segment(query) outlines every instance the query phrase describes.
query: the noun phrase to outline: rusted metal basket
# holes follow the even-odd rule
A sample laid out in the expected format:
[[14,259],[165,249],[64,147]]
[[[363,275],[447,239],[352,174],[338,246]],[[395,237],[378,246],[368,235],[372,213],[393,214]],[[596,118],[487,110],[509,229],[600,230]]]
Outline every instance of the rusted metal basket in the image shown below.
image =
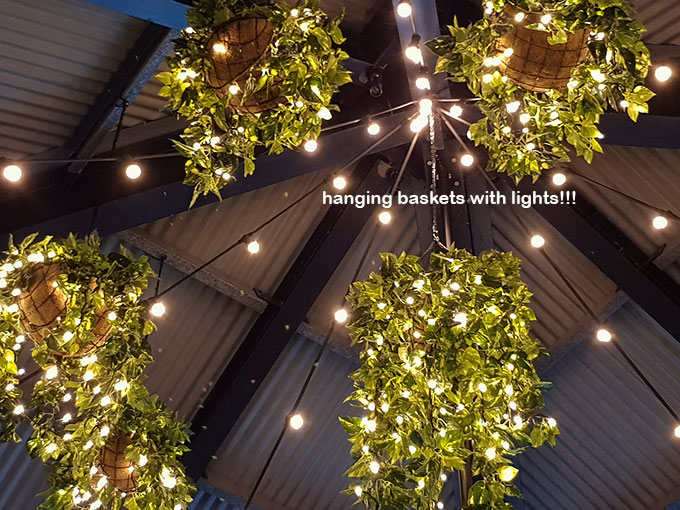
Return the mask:
[[[54,327],[59,325],[60,318],[64,317],[68,309],[67,298],[55,284],[63,269],[59,264],[45,264],[32,267],[23,276],[23,291],[17,297],[17,304],[22,315],[21,320],[27,334],[36,343],[41,341],[51,333]],[[95,311],[95,323],[91,329],[94,339],[91,344],[74,354],[64,351],[53,351],[53,354],[64,357],[80,357],[103,345],[111,332],[112,326],[106,317],[109,311],[106,307]],[[96,291],[96,284],[90,286],[90,291]]]
[[[510,57],[502,56],[500,70],[516,84],[530,91],[541,92],[565,87],[570,79],[572,70],[591,56],[587,44],[590,33],[589,28],[567,33],[567,42],[553,45],[548,42],[549,32],[525,28],[531,24],[540,23],[541,13],[529,13],[512,6],[507,6],[504,12],[514,26],[512,30],[500,39],[497,48],[501,53],[510,48],[514,51]],[[521,22],[516,22],[515,17],[520,11],[526,15]]]
[[[138,475],[134,468],[133,463],[125,457],[125,450],[131,443],[131,435],[119,435],[102,447],[97,458],[96,465],[111,484],[120,491],[129,494],[137,491],[138,481]],[[93,482],[96,486],[99,477],[93,477]]]
[[252,67],[265,57],[274,34],[274,24],[266,18],[252,17],[233,19],[217,27],[208,44],[208,50],[212,57],[213,68],[207,78],[208,85],[213,88],[220,97],[229,97],[229,87],[234,84],[238,85],[241,92],[232,100],[232,106],[237,112],[256,114],[275,108],[282,102],[280,83],[252,94],[243,95]]

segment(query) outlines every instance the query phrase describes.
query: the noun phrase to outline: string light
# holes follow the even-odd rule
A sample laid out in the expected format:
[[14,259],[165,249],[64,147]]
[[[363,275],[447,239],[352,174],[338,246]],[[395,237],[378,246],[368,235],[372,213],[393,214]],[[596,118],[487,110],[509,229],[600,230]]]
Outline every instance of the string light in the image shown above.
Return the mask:
[[348,317],[348,312],[343,308],[337,310],[334,314],[334,318],[337,323],[341,324],[347,321]]
[[453,104],[455,105],[452,105],[449,111],[449,115],[454,118],[459,118],[461,117],[463,113],[463,109],[461,106],[457,105]]
[[13,414],[18,415],[23,414],[25,410],[24,406],[20,404],[16,406],[13,411]]
[[297,430],[301,429],[304,423],[303,417],[299,414],[295,414],[290,418],[289,423],[291,427],[295,430]]
[[465,154],[461,156],[460,160],[461,164],[465,167],[469,167],[473,165],[475,160],[473,155],[471,154]]
[[429,90],[430,88],[430,82],[428,77],[424,75],[418,76],[415,82],[416,87],[421,90]]
[[536,235],[532,236],[531,241],[530,239],[531,245],[535,248],[539,248],[543,247],[545,243],[545,239],[540,235]]
[[312,153],[316,151],[318,147],[318,144],[316,140],[312,139],[310,139],[305,142],[303,147],[306,152]]
[[229,86],[228,90],[231,95],[235,95],[239,93],[240,92],[240,88],[239,85],[234,83]]
[[496,456],[496,452],[495,448],[491,447],[491,448],[486,449],[485,454],[486,458],[489,460],[494,460]]
[[606,329],[602,328],[597,331],[596,336],[598,341],[605,343],[610,342],[612,338],[612,336],[611,332]]
[[515,16],[515,18],[514,18],[516,22],[521,23],[525,18],[525,13],[523,12],[518,12]]
[[331,120],[332,118],[332,114],[328,108],[324,107],[322,107],[317,114],[321,119],[326,120]]
[[45,372],[45,378],[49,380],[56,378],[58,374],[58,368],[55,366],[50,366]]
[[378,215],[378,219],[381,224],[386,225],[390,223],[392,219],[392,214],[388,211],[383,211]]
[[7,165],[3,170],[3,177],[7,180],[11,182],[17,182],[21,179],[22,175],[22,169],[17,165]]
[[409,128],[413,133],[417,133],[421,131],[428,124],[428,120],[427,116],[423,115],[418,115],[410,124]]
[[483,383],[479,383],[478,388],[479,391],[483,393],[485,393],[488,389],[487,385],[486,384],[482,382]]
[[225,54],[227,53],[227,49],[225,45],[222,43],[218,42],[214,44],[212,48],[215,53],[221,54]]
[[421,115],[427,115],[429,116],[432,112],[433,103],[431,99],[427,98],[424,98],[419,101],[419,110]]
[[499,475],[501,480],[505,482],[509,482],[513,480],[517,474],[518,470],[512,466],[507,466],[507,465],[502,467],[499,471]]
[[675,428],[674,433],[674,435],[678,438],[680,438],[680,425],[679,425]]
[[129,179],[134,180],[138,179],[141,175],[142,171],[141,167],[137,164],[131,164],[129,165],[128,165],[125,171],[126,175]]
[[412,12],[412,6],[410,0],[401,0],[397,6],[397,13],[400,17],[405,18],[411,16]]
[[260,246],[258,241],[254,240],[253,240],[248,243],[247,248],[248,252],[252,254],[257,254],[260,250]]
[[543,25],[547,25],[552,21],[552,17],[550,14],[546,14],[541,17],[541,23],[545,24]]
[[655,78],[660,82],[666,82],[671,78],[673,73],[671,68],[666,65],[660,65],[655,70]]
[[369,465],[369,469],[373,474],[377,474],[379,472],[380,468],[380,464],[376,461],[372,461]]
[[658,230],[660,230],[665,229],[668,225],[668,220],[663,216],[655,216],[652,222],[654,228]]
[[347,184],[347,182],[345,178],[341,176],[338,176],[334,178],[332,183],[335,188],[339,190],[341,190],[345,188]]
[[372,121],[368,124],[367,129],[368,135],[375,136],[379,134],[381,130],[381,125],[374,121]]
[[410,44],[405,49],[405,57],[415,64],[419,65],[423,65],[423,59],[422,52],[420,48],[420,43],[421,37],[417,34],[413,34]]
[[553,184],[557,186],[561,186],[565,184],[567,179],[565,174],[561,172],[557,172],[553,174],[552,179]]
[[507,112],[512,114],[517,112],[522,104],[518,101],[514,101],[507,104],[506,103],[506,108]]
[[156,317],[160,317],[164,315],[166,311],[166,309],[165,305],[161,302],[158,302],[153,304],[150,310],[151,314]]

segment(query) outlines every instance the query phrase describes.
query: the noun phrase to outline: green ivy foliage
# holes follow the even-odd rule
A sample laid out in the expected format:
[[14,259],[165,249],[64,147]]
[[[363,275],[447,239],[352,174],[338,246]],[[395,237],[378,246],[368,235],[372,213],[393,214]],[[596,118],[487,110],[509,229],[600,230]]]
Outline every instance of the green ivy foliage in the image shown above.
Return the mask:
[[355,480],[345,492],[356,494],[366,508],[386,510],[435,510],[445,479],[452,471],[462,469],[470,458],[475,479],[465,509],[512,509],[505,497],[520,495],[512,480],[517,472],[511,460],[529,446],[539,447],[546,441],[554,445],[558,430],[554,421],[536,411],[543,406],[542,391],[551,385],[540,380],[532,364],[544,351],[529,335],[529,325],[536,317],[527,305],[531,294],[520,278],[520,262],[512,254],[493,251],[474,256],[464,250],[453,249],[447,253],[432,255],[430,269],[424,269],[415,256],[384,254],[382,269],[362,282],[355,283],[348,298],[353,310],[350,328],[352,342],[364,344],[360,368],[352,374],[355,390],[348,398],[364,416],[340,418],[351,438],[354,463],[347,475]]
[[[184,475],[180,457],[187,449],[188,427],[144,387],[144,369],[153,359],[146,337],[156,328],[147,318],[148,303],[140,298],[154,274],[145,256],[137,260],[125,249],[107,256],[102,253],[99,239],[95,234],[81,241],[72,236],[59,242],[48,237],[37,243],[33,234],[16,246],[11,242],[0,269],[0,348],[4,353],[4,363],[0,365],[0,441],[20,441],[15,430],[20,419],[29,421],[34,431],[27,444],[30,454],[43,460],[48,468],[50,486],[41,509],[70,510],[74,508],[146,510],[182,510],[191,501],[194,488]],[[47,264],[57,264],[61,271],[54,285],[67,299],[67,311],[48,336],[29,345],[30,338],[16,301],[31,271]],[[99,483],[102,473],[96,464],[100,449],[119,435],[131,436],[131,444],[124,454],[133,464],[138,481],[138,491],[125,495],[106,481]],[[24,395],[17,360],[22,348],[30,348],[33,359],[41,371],[30,397]],[[92,350],[93,326],[104,309],[112,329],[104,345]]]
[[[481,99],[477,105],[485,117],[471,127],[469,135],[474,142],[487,148],[490,156],[489,170],[505,172],[517,181],[528,175],[535,181],[542,171],[569,161],[569,145],[590,164],[595,152],[603,152],[598,139],[602,136],[597,127],[601,115],[610,107],[616,110],[625,110],[634,122],[639,114],[649,112],[647,103],[655,94],[643,86],[650,64],[649,51],[641,40],[645,28],[631,17],[633,9],[626,0],[488,0],[483,20],[467,27],[460,27],[455,19],[449,34],[427,42],[427,47],[439,56],[436,71],[449,73],[451,80],[467,83],[469,90]],[[499,38],[513,29],[515,22],[505,10],[506,6],[513,6],[530,13],[548,13],[551,17],[549,24],[535,23],[526,28],[550,32],[549,44],[566,43],[568,32],[584,29],[590,29],[588,47],[592,57],[572,71],[571,81],[566,87],[541,93],[531,92],[516,85],[496,68],[504,56],[495,48]],[[508,103],[520,106],[515,113],[507,110]]]
[[[187,14],[190,29],[184,30],[174,45],[175,53],[168,61],[170,71],[158,74],[158,78],[164,85],[159,94],[169,98],[169,105],[180,115],[192,121],[182,136],[182,142],[175,142],[177,150],[186,158],[186,183],[195,187],[194,200],[202,194],[213,193],[219,196],[219,190],[231,180],[242,160],[246,177],[254,171],[256,154],[262,151],[277,155],[286,148],[296,150],[307,140],[315,140],[320,134],[323,118],[339,108],[331,104],[332,97],[341,85],[351,81],[350,73],[341,66],[348,55],[337,47],[345,41],[339,26],[341,19],[332,20],[319,9],[318,0],[306,0],[293,7],[285,3],[259,3],[245,0],[199,0]],[[275,29],[271,45],[263,58],[250,69],[247,83],[242,92],[245,97],[276,86],[281,88],[284,101],[272,110],[259,114],[239,113],[232,106],[233,94],[220,98],[206,80],[213,67],[209,42],[216,27],[230,20],[245,17],[265,17],[274,23]]]

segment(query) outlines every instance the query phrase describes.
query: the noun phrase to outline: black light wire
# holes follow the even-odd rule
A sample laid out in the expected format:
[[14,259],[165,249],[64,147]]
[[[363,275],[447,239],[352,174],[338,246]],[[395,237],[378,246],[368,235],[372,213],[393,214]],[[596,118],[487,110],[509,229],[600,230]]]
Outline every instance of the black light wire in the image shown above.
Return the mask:
[[[625,351],[613,337],[611,342],[624,360],[639,378],[674,419],[676,423],[680,423],[680,417],[673,409],[633,360]],[[539,251],[581,306],[596,324],[602,323],[601,321],[586,302],[577,289],[544,248],[539,248]],[[519,225],[528,237],[531,236],[531,232],[522,218],[513,207],[509,207],[509,209]],[[475,165],[475,167],[488,183],[496,192],[500,193],[498,186],[489,177],[486,171],[479,165]],[[467,150],[466,144],[447,120],[443,119],[448,128],[461,146]]]

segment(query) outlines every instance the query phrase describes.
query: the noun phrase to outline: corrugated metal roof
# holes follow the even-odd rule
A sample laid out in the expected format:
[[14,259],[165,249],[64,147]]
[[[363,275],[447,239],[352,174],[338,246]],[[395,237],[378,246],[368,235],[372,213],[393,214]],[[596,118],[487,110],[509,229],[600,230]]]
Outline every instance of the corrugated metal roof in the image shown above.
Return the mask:
[[[7,444],[0,444],[0,482],[0,509],[7,510],[34,510],[42,500],[37,495],[47,489],[46,474],[41,461],[29,457],[24,443],[18,444],[11,443]],[[32,430],[24,425],[20,427],[18,431],[24,441],[30,437]]]
[[[305,510],[310,509],[345,510],[351,506],[353,499],[339,493],[347,484],[343,473],[351,464],[350,445],[338,419],[339,415],[352,413],[351,408],[342,402],[351,390],[351,381],[346,377],[355,367],[355,363],[327,350],[322,358],[299,408],[305,422],[301,431],[288,429],[255,498],[255,503],[269,510]],[[209,466],[207,472],[208,480],[220,488],[243,498],[247,497],[289,413],[320,346],[297,335],[289,344],[265,380]]]
[[144,28],[144,22],[78,0],[0,0],[0,107],[0,157],[17,158],[38,153],[63,144],[89,109]]
[[169,70],[165,61],[163,61],[152,78],[146,84],[141,91],[127,109],[123,122],[123,127],[129,127],[151,121],[169,116],[165,111],[167,102],[167,98],[161,97],[158,94],[163,85],[159,80],[155,78],[155,74]]
[[636,18],[644,24],[648,31],[645,37],[646,42],[657,44],[680,44],[680,3],[675,0],[631,0],[638,12]]
[[[546,394],[547,411],[555,417],[562,432],[555,449],[545,448],[530,451],[519,457],[520,481],[527,501],[517,509],[545,510],[578,509],[599,510],[660,510],[680,496],[680,453],[672,430],[677,425],[611,346],[586,340],[559,361],[544,377],[554,382],[554,389]],[[680,346],[637,306],[629,302],[608,321],[616,338],[674,409],[680,410]]]

